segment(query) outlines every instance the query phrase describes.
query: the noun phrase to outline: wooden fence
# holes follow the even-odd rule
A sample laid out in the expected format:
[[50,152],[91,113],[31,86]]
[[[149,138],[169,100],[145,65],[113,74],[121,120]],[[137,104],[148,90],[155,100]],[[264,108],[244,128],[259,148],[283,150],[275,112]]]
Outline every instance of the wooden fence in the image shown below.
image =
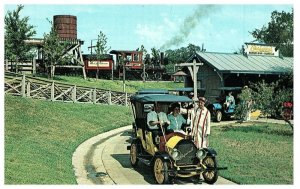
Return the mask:
[[22,73],[31,74],[36,74],[37,64],[36,59],[31,60],[33,61],[23,61],[18,63],[6,60],[4,61],[4,65],[5,71],[8,71],[15,72],[18,66],[18,72]]
[[29,76],[14,73],[10,72],[5,72],[5,94],[7,94],[37,99],[42,99],[54,101],[58,101],[78,103],[85,103],[117,105],[121,105],[128,106],[130,102],[129,98],[132,94],[101,89],[99,88],[93,88],[66,84],[59,82],[50,81],[45,79],[41,79]]

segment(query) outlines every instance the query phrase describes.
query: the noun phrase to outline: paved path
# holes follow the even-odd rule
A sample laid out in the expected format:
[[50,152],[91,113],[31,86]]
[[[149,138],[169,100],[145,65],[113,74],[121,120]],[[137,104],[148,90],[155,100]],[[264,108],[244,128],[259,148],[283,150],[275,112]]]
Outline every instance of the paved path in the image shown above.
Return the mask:
[[[129,160],[129,152],[126,147],[130,144],[129,141],[131,126],[127,126],[119,129],[98,135],[84,142],[78,147],[73,155],[72,162],[74,168],[76,179],[78,184],[104,184],[108,185],[119,184],[154,184],[154,181],[151,168],[141,163],[140,162],[137,169],[133,169]],[[216,185],[235,184],[223,178],[219,177],[218,181],[215,183]],[[179,180],[176,184],[191,184],[190,181]]]
[[[151,168],[144,165],[145,164],[139,163],[138,169],[133,169],[130,164],[129,157],[129,152],[126,148],[129,144],[130,131],[133,126],[127,126],[118,129],[103,133],[89,139],[80,145],[73,154],[72,161],[76,178],[78,184],[103,184],[107,185],[122,184],[154,184],[154,181]],[[280,123],[285,124],[284,120],[264,119],[255,120],[255,122],[261,122]],[[215,185],[236,184],[223,178],[219,177],[219,178]],[[223,121],[219,123],[212,122],[212,126],[217,126],[236,123],[236,121]],[[178,184],[186,184],[186,182],[179,181]]]

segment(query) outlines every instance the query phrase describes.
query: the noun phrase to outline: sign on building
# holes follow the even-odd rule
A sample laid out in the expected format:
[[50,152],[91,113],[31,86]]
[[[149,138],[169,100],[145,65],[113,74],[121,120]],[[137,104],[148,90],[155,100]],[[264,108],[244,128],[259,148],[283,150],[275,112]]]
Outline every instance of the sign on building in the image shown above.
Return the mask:
[[262,44],[246,43],[244,48],[247,55],[264,55],[279,56],[279,51],[275,49],[277,48],[274,46],[266,45]]

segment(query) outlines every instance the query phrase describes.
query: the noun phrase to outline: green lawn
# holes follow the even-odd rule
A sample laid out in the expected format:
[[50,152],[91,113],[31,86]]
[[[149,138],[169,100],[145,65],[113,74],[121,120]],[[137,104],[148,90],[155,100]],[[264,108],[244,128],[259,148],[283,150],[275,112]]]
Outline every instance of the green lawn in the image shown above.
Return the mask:
[[79,104],[55,102],[40,100],[34,100],[25,98],[9,96],[5,96],[5,184],[76,184],[71,162],[72,155],[78,145],[89,138],[106,131],[123,126],[131,124],[132,118],[129,107],[85,104]]
[[[129,107],[101,105],[67,103],[55,102],[16,97],[5,95],[5,184],[76,184],[74,173],[71,162],[73,153],[78,145],[91,137],[108,130],[131,124],[132,120],[132,116]],[[259,124],[244,126],[239,124],[219,127],[212,127],[210,139],[211,146],[218,152],[218,161],[221,166],[227,166],[228,170],[220,171],[221,175],[235,182],[242,184],[293,184],[293,135],[289,126],[272,124]]]
[[265,123],[257,123],[257,124],[242,126],[244,125],[237,124],[213,128],[211,138],[210,136],[211,145],[218,153],[219,164],[228,167],[228,170],[222,171],[221,175],[237,183],[244,184],[293,184],[293,133],[288,125]]

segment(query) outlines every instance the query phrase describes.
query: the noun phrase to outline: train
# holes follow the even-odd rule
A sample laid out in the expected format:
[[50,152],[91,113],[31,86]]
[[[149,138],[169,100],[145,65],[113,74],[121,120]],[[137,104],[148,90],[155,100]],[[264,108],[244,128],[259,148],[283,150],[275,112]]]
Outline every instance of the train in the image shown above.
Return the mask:
[[127,80],[140,80],[145,78],[147,80],[170,80],[171,76],[167,74],[165,66],[163,64],[164,60],[163,53],[161,53],[161,57],[159,62],[149,62],[145,64],[143,60],[143,51],[121,50],[112,50],[107,54],[103,55],[101,59],[97,58],[96,54],[83,54],[83,61],[85,66],[86,74],[90,77],[94,77],[97,72],[99,73],[99,77],[104,79],[108,79],[112,77],[117,78],[122,78],[124,73]]

